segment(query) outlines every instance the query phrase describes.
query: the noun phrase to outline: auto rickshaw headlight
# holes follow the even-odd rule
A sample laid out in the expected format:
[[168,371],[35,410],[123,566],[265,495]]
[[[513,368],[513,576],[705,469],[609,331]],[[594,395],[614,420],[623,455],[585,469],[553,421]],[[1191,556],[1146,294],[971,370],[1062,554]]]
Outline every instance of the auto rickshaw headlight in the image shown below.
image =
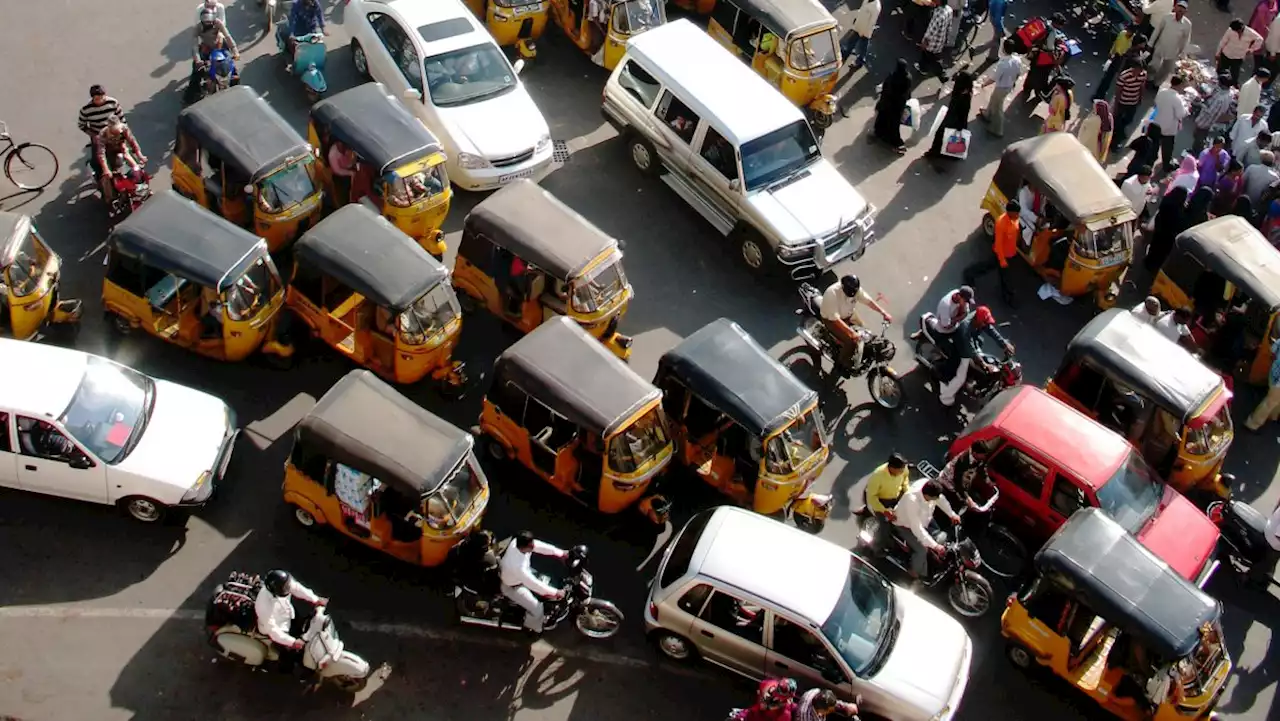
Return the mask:
[[461,168],[468,169],[482,169],[490,167],[489,161],[481,156],[461,151],[458,155],[458,163]]

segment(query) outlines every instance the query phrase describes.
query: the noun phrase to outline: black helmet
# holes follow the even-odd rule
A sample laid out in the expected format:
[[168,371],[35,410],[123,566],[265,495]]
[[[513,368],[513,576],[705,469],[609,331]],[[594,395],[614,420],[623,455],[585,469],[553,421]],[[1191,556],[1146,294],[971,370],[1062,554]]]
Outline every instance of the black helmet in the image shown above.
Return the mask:
[[847,296],[852,297],[857,295],[861,287],[860,279],[855,275],[846,275],[840,278],[841,287],[843,291]]
[[566,561],[567,566],[571,569],[576,569],[585,561],[588,555],[588,549],[586,545],[580,544],[574,546],[569,550]]
[[269,592],[278,597],[282,597],[288,595],[291,578],[290,574],[284,570],[274,569],[267,573],[264,579],[264,585]]

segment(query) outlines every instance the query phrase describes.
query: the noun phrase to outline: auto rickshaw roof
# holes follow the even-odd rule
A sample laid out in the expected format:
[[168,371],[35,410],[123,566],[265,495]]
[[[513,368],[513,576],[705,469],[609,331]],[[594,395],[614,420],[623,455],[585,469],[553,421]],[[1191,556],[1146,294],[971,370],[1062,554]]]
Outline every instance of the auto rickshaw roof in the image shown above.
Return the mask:
[[295,428],[295,441],[320,452],[330,459],[368,474],[408,495],[415,496],[431,492],[444,482],[472,449],[474,441],[471,435],[414,403],[369,371],[359,368],[350,372],[331,387]]
[[333,137],[349,146],[382,175],[406,163],[421,159],[432,153],[443,152],[442,146],[436,137],[398,101],[388,96],[386,88],[379,83],[371,82],[342,92],[317,102],[311,109],[311,119],[329,130]]
[[499,190],[474,207],[464,220],[465,229],[482,235],[493,243],[556,277],[567,280],[578,276],[588,264],[608,249],[617,247],[617,241],[537,184],[527,179],[520,179]]
[[1068,364],[1087,357],[1125,385],[1186,421],[1190,418],[1223,383],[1221,378],[1187,351],[1163,335],[1153,326],[1123,309],[1113,308],[1095,317],[1069,342],[1066,355]]
[[[1029,182],[1072,223],[1084,222],[1099,216],[1115,216],[1117,223],[1137,218],[1131,205],[1112,179],[1074,135],[1069,133],[1048,133],[1010,144],[1003,153],[1002,165],[1011,168],[1020,180]],[[1015,197],[1019,188],[1002,189],[1009,197]]]
[[1270,244],[1264,236],[1245,220],[1235,215],[1227,215],[1197,225],[1181,233],[1175,241],[1176,247],[1196,257],[1206,268],[1232,283],[1272,310],[1280,308],[1280,251]]
[[143,263],[205,287],[221,289],[238,278],[236,272],[257,258],[269,256],[265,240],[170,190],[166,190],[153,196],[114,229],[108,239],[109,245],[127,255],[139,258]]
[[807,406],[816,401],[817,394],[771,356],[739,325],[722,317],[700,329],[662,356],[659,361],[659,374],[671,373],[702,400],[728,416],[754,436],[763,438],[787,425]]
[[759,21],[769,30],[783,39],[790,38],[795,31],[825,24],[834,24],[834,18],[827,9],[814,0],[727,0]]
[[309,264],[380,306],[399,313],[449,276],[449,270],[389,221],[362,203],[344,205],[308,231],[295,244],[294,251],[297,261]]
[[211,95],[183,109],[178,116],[178,128],[194,137],[203,148],[232,167],[251,182],[261,181],[260,174],[272,171],[290,158],[311,152],[307,141],[255,91],[246,85],[238,85]]
[[30,230],[32,223],[30,216],[23,214],[4,211],[0,211],[0,263],[7,262],[15,244]]
[[555,412],[577,425],[607,438],[622,429],[621,424],[662,394],[654,385],[639,375],[575,322],[563,316],[556,316],[548,320],[503,352],[495,363],[496,383],[511,381]]
[[1106,621],[1133,635],[1149,650],[1170,661],[1185,657],[1199,644],[1201,626],[1216,621],[1221,612],[1220,605],[1143,546],[1141,542],[1099,508],[1086,508],[1075,512],[1036,555],[1034,562],[1038,572],[1048,577]]

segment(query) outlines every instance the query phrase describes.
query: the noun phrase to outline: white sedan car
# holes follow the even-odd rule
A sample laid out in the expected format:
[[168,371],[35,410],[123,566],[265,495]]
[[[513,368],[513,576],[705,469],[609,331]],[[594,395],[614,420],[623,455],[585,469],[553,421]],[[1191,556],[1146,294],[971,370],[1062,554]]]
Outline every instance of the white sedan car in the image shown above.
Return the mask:
[[202,392],[148,376],[104,358],[69,349],[30,342],[0,339],[0,365],[7,369],[0,377],[0,486],[117,506],[139,521],[153,523],[162,519],[171,507],[198,507],[208,501],[227,467],[237,434],[235,414],[222,400]]
[[480,22],[460,0],[351,0],[345,11],[345,24],[351,29],[353,61],[358,72],[381,83],[408,106],[445,145],[448,177],[453,184],[468,191],[492,191],[518,178],[538,179],[551,167],[553,151],[549,127],[517,76],[523,62],[513,67]]

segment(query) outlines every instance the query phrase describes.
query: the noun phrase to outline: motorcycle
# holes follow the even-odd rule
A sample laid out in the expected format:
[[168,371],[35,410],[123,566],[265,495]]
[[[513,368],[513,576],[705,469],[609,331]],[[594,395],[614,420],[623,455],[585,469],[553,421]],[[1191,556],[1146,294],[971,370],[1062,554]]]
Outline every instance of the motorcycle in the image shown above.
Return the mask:
[[108,219],[109,229],[113,229],[141,206],[152,194],[150,183],[151,177],[144,167],[136,177],[123,168],[113,174],[112,179],[114,191],[113,197],[108,206]]
[[[984,405],[999,392],[1021,383],[1023,378],[1022,366],[1012,354],[1006,353],[1003,359],[999,360],[987,353],[980,353],[981,363],[971,363],[966,384],[961,392],[980,406]],[[944,345],[935,340],[930,324],[935,318],[934,313],[925,313],[920,317],[918,330],[912,333],[910,338],[914,343],[914,356],[917,363],[928,370],[939,387],[950,379],[943,377],[943,371],[949,364],[950,356],[944,349]],[[1002,323],[997,327],[1007,327],[1009,323]]]
[[841,346],[826,327],[820,316],[821,291],[809,283],[802,283],[799,289],[802,304],[795,312],[801,319],[797,333],[811,351],[811,363],[816,371],[823,373],[822,358],[828,359],[832,365],[831,373],[841,380],[865,375],[872,399],[883,408],[895,410],[902,406],[904,397],[903,385],[897,373],[889,364],[896,354],[896,345],[884,335],[890,324],[885,320],[878,336],[863,330],[863,348],[859,364],[853,368],[842,368],[837,365]]
[[[724,721],[744,721],[748,716],[750,709],[746,708],[733,708]],[[850,716],[838,716],[834,714],[828,718],[844,718],[850,721],[860,721],[861,717],[857,714]],[[857,694],[853,702],[854,705],[860,707],[863,702],[863,698],[861,694]]]
[[279,50],[286,51],[293,40],[293,54],[290,60],[292,74],[300,79],[306,91],[309,101],[315,103],[327,90],[327,83],[323,74],[326,58],[326,47],[323,33],[317,32],[291,38],[288,26],[284,24],[277,27],[276,39]]
[[[1270,549],[1266,536],[1267,516],[1242,501],[1214,501],[1206,509],[1207,516],[1220,528],[1220,550],[1235,571],[1242,575],[1247,575],[1255,563],[1260,562]],[[1280,586],[1280,581],[1271,578],[1269,585]],[[1222,478],[1227,483],[1227,473]]]
[[[565,563],[569,573],[566,598],[546,602],[546,617],[543,631],[550,631],[571,617],[580,634],[592,639],[609,639],[621,629],[624,615],[613,603],[593,597],[594,578],[585,566],[589,550],[582,544],[571,549]],[[502,593],[497,562],[512,539],[507,539],[491,550],[482,550],[479,554],[494,560],[468,579],[456,572],[454,593],[456,609],[461,623],[511,630],[523,630],[525,611]],[[457,571],[462,571],[474,561],[462,561],[467,552],[459,551]],[[486,539],[475,541],[488,545],[487,537],[474,533],[468,538]],[[549,578],[539,575],[543,580],[549,582]]]
[[[252,667],[259,667],[280,661],[279,651],[269,638],[258,631],[254,603],[262,582],[258,576],[236,572],[225,582],[216,586],[206,612],[206,625],[209,643],[222,657]],[[315,675],[314,688],[327,681],[344,691],[358,692],[366,686],[371,673],[370,663],[346,649],[326,608],[318,607],[314,611],[305,630],[299,638],[303,641],[302,662],[305,669]]]
[[[978,545],[983,568],[991,574],[1004,579],[1011,579],[1020,576],[1027,564],[1029,554],[1024,543],[1008,528],[992,520],[992,513],[1000,495],[999,488],[991,484],[992,496],[976,508],[966,506],[966,512],[961,515],[965,534]],[[926,477],[938,481],[947,491],[949,500],[955,503],[954,481],[930,463],[922,460],[915,463],[915,468]]]
[[214,49],[205,64],[201,85],[201,99],[227,89],[233,85],[238,84],[238,79],[234,77],[236,70],[236,66],[230,52],[223,49]]

